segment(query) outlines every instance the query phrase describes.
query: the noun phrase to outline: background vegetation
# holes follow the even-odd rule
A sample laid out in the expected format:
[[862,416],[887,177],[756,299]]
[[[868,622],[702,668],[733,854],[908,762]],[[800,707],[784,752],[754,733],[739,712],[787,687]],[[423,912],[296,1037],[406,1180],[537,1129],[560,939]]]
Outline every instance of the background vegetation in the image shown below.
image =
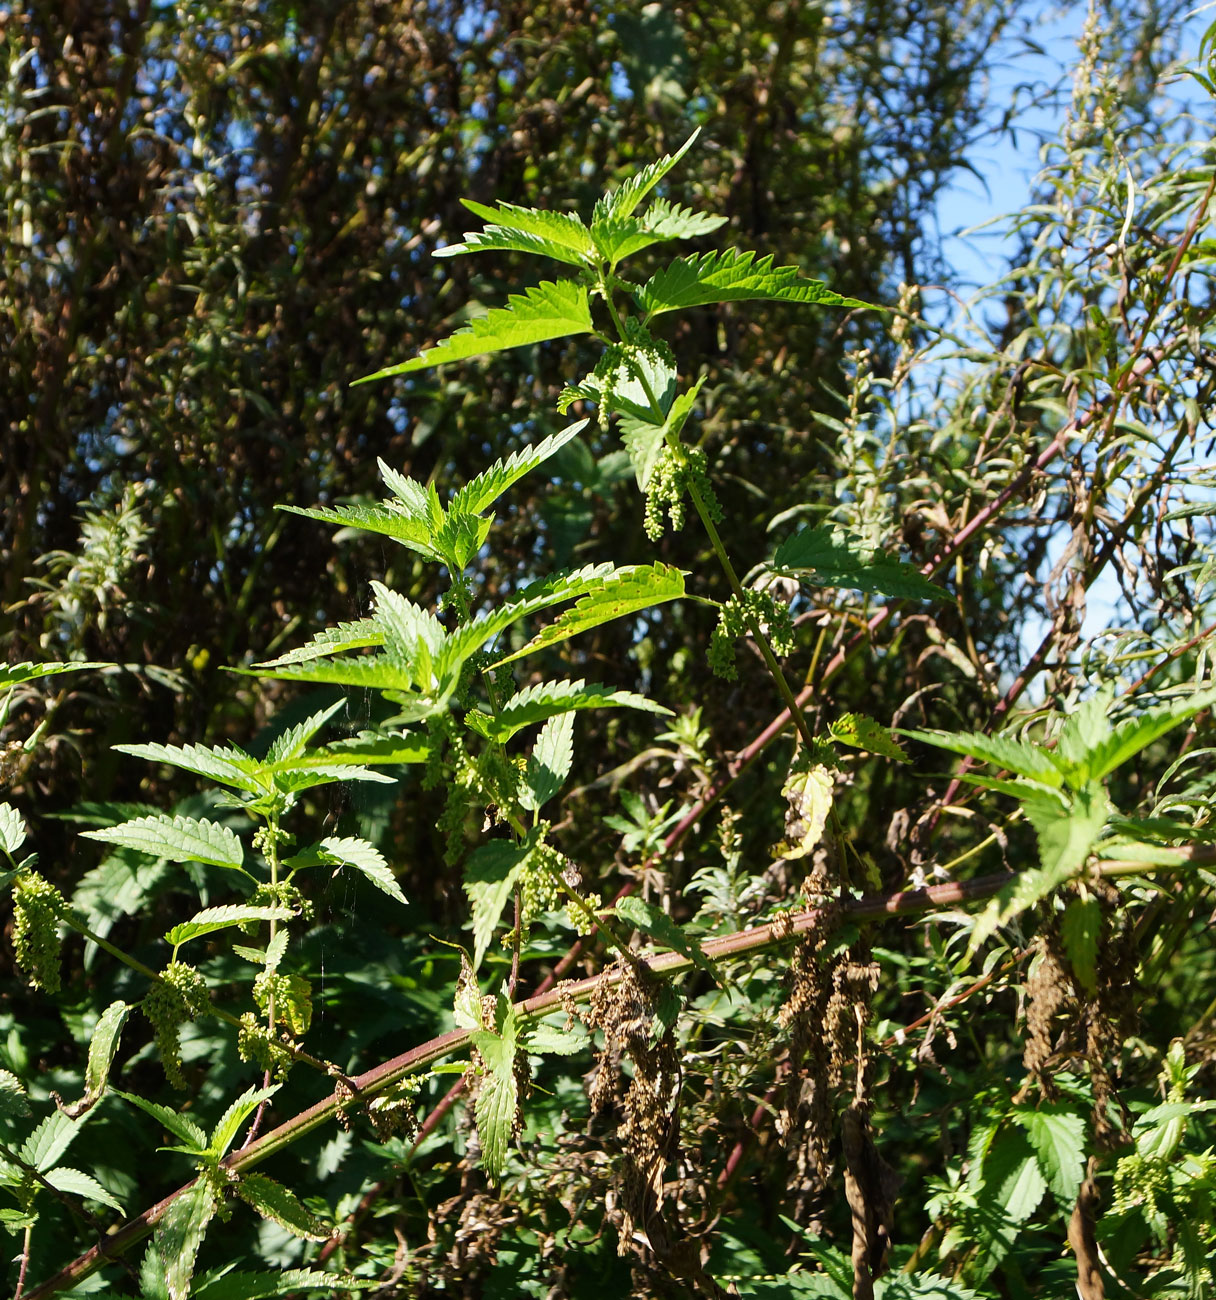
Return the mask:
[[[693,431],[722,506],[721,539],[743,576],[802,525],[833,523],[931,573],[950,599],[933,603],[779,580],[797,629],[785,670],[818,737],[853,713],[896,727],[1011,734],[1051,750],[1084,699],[1133,724],[1158,705],[1181,723],[1192,689],[1210,683],[1211,109],[1197,81],[1180,108],[1173,75],[1184,5],[1095,6],[1062,93],[1066,125],[1021,216],[1008,273],[968,304],[938,246],[938,199],[1006,108],[985,101],[991,62],[1017,48],[1039,13],[1010,3],[420,4],[28,4],[2,7],[3,411],[0,632],[9,664],[101,663],[90,671],[3,680],[3,799],[30,828],[25,846],[85,927],[155,973],[167,965],[169,927],[234,897],[225,873],[81,836],[155,810],[249,828],[193,775],[113,749],[115,745],[239,745],[262,757],[289,728],[341,699],[326,738],[376,729],[421,756],[381,695],[233,675],[368,613],[374,580],[432,609],[448,577],[407,548],[280,511],[378,499],[377,461],[446,493],[566,425],[553,403],[598,355],[573,339],[352,388],[351,380],[403,360],[552,270],[508,252],[434,260],[477,221],[460,199],[578,212],[701,127],[701,139],[662,192],[728,224],[676,251],[753,248],[885,313],[729,302],[666,318],[680,374],[704,381]],[[617,431],[594,420],[537,473],[513,485],[475,570],[473,601],[488,610],[554,569],[664,562],[688,571],[688,598],[600,626],[516,678],[586,677],[674,711],[584,711],[553,838],[587,890],[609,901],[626,885],[707,941],[803,909],[846,857],[855,875],[841,902],[941,885],[907,904],[915,921],[844,919],[741,960],[724,988],[695,972],[671,1037],[678,1102],[652,1220],[631,1234],[626,1099],[592,1053],[540,1060],[500,1183],[491,1182],[460,1069],[392,1098],[423,1130],[354,1112],[285,1146],[265,1168],[308,1206],[313,1241],[265,1189],[206,1234],[195,1295],[281,1295],[219,1273],[335,1268],[395,1295],[867,1294],[965,1296],[1211,1294],[1213,1159],[1204,1122],[1215,1038],[1207,831],[1213,770],[1206,711],[1101,775],[1125,823],[1106,822],[1108,876],[1062,887],[974,944],[977,882],[1042,861],[1026,789],[978,790],[924,739],[907,741],[912,765],[839,748],[832,832],[818,859],[784,855],[794,734],[753,642],[740,641],[733,682],[709,671],[714,614],[697,600],[729,594],[700,530],[644,536],[644,503]],[[57,992],[6,968],[0,1019],[14,1289],[177,1293],[138,1251],[36,1288],[192,1176],[188,1158],[151,1155],[173,1113],[212,1128],[266,1064],[240,1057],[235,1025],[208,1014],[181,1026],[181,1090],[167,1080],[151,1022],[132,1014],[114,1042],[111,1087],[170,1109],[151,1116],[110,1093],[83,1110],[70,1161],[95,1187],[58,1176],[57,1130],[27,1146],[57,1102],[95,1098],[87,1060],[107,1006],[145,999],[148,980],[74,930]],[[365,872],[312,877],[286,969],[308,984],[313,1015],[302,1048],[351,1079],[450,1030],[470,908],[446,834],[480,845],[486,804],[444,828],[424,763],[381,764],[396,783],[331,783],[300,794],[292,828],[298,843],[364,839],[381,854],[408,905],[388,904]],[[490,947],[480,991],[530,994],[558,974],[595,975],[610,954],[556,926],[535,928],[520,955]],[[244,1011],[255,971],[225,932],[191,941],[219,1008]],[[263,1134],[334,1088],[303,1063],[258,1114]],[[667,259],[652,249],[635,259],[642,278]]]

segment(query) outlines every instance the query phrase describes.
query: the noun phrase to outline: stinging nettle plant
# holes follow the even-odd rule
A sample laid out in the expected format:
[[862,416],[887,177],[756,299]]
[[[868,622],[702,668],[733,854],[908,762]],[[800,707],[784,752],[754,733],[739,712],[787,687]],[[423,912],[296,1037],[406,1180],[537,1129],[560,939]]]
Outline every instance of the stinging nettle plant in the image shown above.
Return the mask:
[[[832,802],[839,746],[898,763],[907,757],[890,729],[854,713],[815,735],[780,664],[795,642],[793,613],[770,581],[842,587],[901,601],[944,598],[932,576],[839,527],[799,527],[742,582],[717,530],[722,517],[705,452],[691,439],[703,377],[682,387],[673,352],[654,329],[669,312],[744,300],[867,309],[767,257],[734,249],[680,257],[641,282],[620,267],[653,245],[713,234],[725,221],[651,196],[697,136],[597,202],[588,225],[573,214],[467,203],[488,224],[439,254],[532,253],[572,268],[567,277],[522,291],[417,357],[367,377],[373,381],[543,342],[585,335],[603,346],[596,365],[559,395],[558,412],[589,402],[605,430],[614,419],[644,501],[644,531],[654,541],[696,514],[721,570],[696,577],[662,561],[619,567],[610,562],[532,576],[500,604],[480,609],[476,571],[505,493],[588,430],[587,418],[501,460],[447,497],[379,462],[388,495],[379,503],[282,508],[311,519],[384,536],[443,570],[448,588],[433,611],[375,581],[373,610],[249,671],[253,676],[378,694],[388,715],[352,739],[314,743],[343,706],[340,700],[279,734],[262,758],[230,746],[123,745],[121,753],[195,774],[215,787],[214,817],[140,810],[85,833],[125,854],[224,873],[241,901],[206,907],[164,932],[171,959],[156,972],[107,942],[18,856],[26,831],[17,811],[0,804],[0,834],[17,900],[18,956],[36,981],[53,990],[59,928],[73,929],[152,982],[142,1001],[170,1083],[183,1086],[180,1029],[204,1015],[227,1022],[241,1057],[263,1070],[262,1084],[237,1096],[209,1132],[188,1115],[129,1093],[117,1094],[158,1122],[196,1169],[195,1181],[30,1295],[50,1295],[155,1231],[139,1277],[144,1295],[266,1295],[375,1282],[302,1269],[228,1288],[224,1276],[192,1277],[203,1234],[239,1200],[298,1238],[325,1242],[330,1232],[298,1195],[253,1167],[325,1122],[364,1108],[379,1135],[414,1127],[415,1090],[427,1069],[459,1074],[471,1089],[481,1164],[491,1183],[507,1177],[511,1142],[524,1126],[530,1056],[579,1054],[592,1042],[577,1018],[603,1043],[591,1103],[618,1111],[622,1166],[617,1227],[623,1251],[639,1241],[661,1267],[706,1294],[722,1293],[667,1205],[669,1167],[680,1160],[681,1016],[691,1013],[673,978],[691,971],[702,985],[730,988],[730,959],[801,936],[780,1021],[791,1041],[792,1074],[813,1069],[831,1028],[840,1049],[827,1074],[836,1094],[813,1115],[788,1106],[782,1121],[825,1170],[837,1120],[854,1227],[853,1293],[874,1295],[894,1198],[868,1124],[865,1031],[879,968],[850,918],[990,898],[953,960],[966,962],[993,933],[1072,884],[1059,924],[1060,976],[1093,993],[1110,911],[1087,881],[1181,865],[1207,842],[1172,823],[1120,816],[1107,793],[1110,775],[1167,732],[1216,703],[1216,692],[1199,692],[1112,724],[1113,697],[1101,694],[1038,740],[906,730],[902,736],[989,764],[993,773],[963,778],[1016,801],[1037,836],[1039,867],[875,905],[857,896],[880,888],[870,863],[852,856]],[[734,677],[737,640],[750,638],[798,735],[798,749],[780,788],[788,808],[780,857],[809,866],[799,911],[778,913],[738,934],[701,938],[653,903],[623,895],[611,904],[586,887],[548,817],[572,769],[578,712],[622,708],[671,717],[663,702],[582,679],[547,680],[548,652],[595,628],[678,600],[711,606],[718,615],[707,658],[721,676]],[[305,1050],[314,990],[292,967],[293,932],[310,918],[309,875],[350,868],[400,905],[406,902],[390,865],[369,841],[340,835],[297,846],[289,828],[305,792],[346,781],[384,783],[400,764],[423,764],[423,787],[445,791],[439,822],[468,904],[471,944],[460,951],[451,1033],[355,1078]],[[1082,1114],[1018,1105],[977,1136],[972,1181],[942,1188],[939,1208],[963,1224],[1009,1162],[1068,1206],[1084,1193]],[[40,1192],[51,1188],[120,1208],[99,1183],[57,1162],[100,1098],[132,1003],[117,1002],[99,1020],[86,1098],[49,1116],[18,1149],[0,1149],[27,1257]],[[535,929],[600,939],[611,958],[603,974],[520,1001],[520,969]],[[228,1011],[190,957],[193,942],[238,932],[230,952],[248,968],[248,1010]],[[332,1097],[264,1133],[262,1115],[296,1064],[337,1080]],[[647,821],[639,803],[626,833],[657,853],[673,819]],[[15,1079],[2,1078],[8,1116],[22,1120],[29,1109]],[[1135,1129],[1150,1158],[1164,1141],[1155,1118]],[[1172,1060],[1171,1086],[1183,1102],[1185,1063]],[[930,1273],[939,1295],[971,1294]],[[635,933],[666,952],[641,957]],[[842,1264],[828,1252],[819,1257],[832,1277]],[[700,591],[725,582],[722,601]]]

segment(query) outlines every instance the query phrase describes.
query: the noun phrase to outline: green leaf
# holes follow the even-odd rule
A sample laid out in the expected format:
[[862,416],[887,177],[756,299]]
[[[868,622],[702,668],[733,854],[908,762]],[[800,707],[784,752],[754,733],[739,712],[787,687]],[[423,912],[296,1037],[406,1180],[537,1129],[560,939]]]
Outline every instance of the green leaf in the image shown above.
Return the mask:
[[243,869],[244,852],[239,838],[228,828],[208,820],[159,814],[124,822],[119,826],[81,833],[85,837],[111,843],[159,858],[178,863],[198,862],[235,869]]
[[300,723],[283,731],[273,741],[266,755],[265,762],[271,766],[287,763],[300,757],[309,743],[328,721],[347,706],[346,699],[339,698],[326,708],[313,714]]
[[983,1163],[982,1178],[984,1193],[990,1195],[1013,1223],[1022,1224],[1034,1213],[1048,1187],[1026,1135],[1020,1128],[1001,1127],[989,1148]]
[[356,737],[334,742],[326,747],[312,751],[300,760],[302,765],[309,766],[315,763],[332,769],[351,768],[374,765],[391,766],[424,762],[430,749],[429,741],[423,736],[381,735],[365,730]]
[[1097,991],[1096,961],[1103,914],[1096,898],[1075,897],[1069,901],[1060,920],[1060,936],[1073,973],[1079,986],[1092,995]]
[[[1057,751],[1062,759],[1080,770],[1088,763],[1091,752],[1106,742],[1112,736],[1109,715],[1113,702],[1113,690],[1102,690],[1084,702],[1068,717],[1060,731],[1057,743]],[[1082,774],[1077,784],[1084,784],[1090,777]]]
[[[1050,752],[1039,746],[1004,736],[989,736],[978,733],[970,734],[899,729],[898,734],[954,753],[987,762],[1052,788],[1060,788],[1063,783],[1061,765]],[[975,777],[977,783],[988,784],[988,777]]]
[[0,850],[14,856],[25,840],[27,832],[24,820],[16,809],[8,803],[0,803]]
[[217,1208],[216,1198],[208,1183],[200,1181],[174,1199],[157,1225],[154,1242],[164,1281],[170,1300],[186,1300],[191,1291],[191,1281],[198,1252],[207,1227]]
[[301,507],[290,505],[278,505],[277,509],[337,526],[388,537],[407,548],[434,561],[440,557],[433,543],[434,531],[429,523],[412,518],[401,508],[390,502],[385,503],[340,505],[324,507]]
[[158,1103],[152,1102],[136,1095],[113,1089],[114,1094],[142,1110],[160,1123],[162,1127],[175,1136],[195,1153],[201,1155],[208,1150],[207,1138],[202,1128],[188,1117]]
[[1071,1214],[1085,1173],[1085,1123],[1082,1117],[1058,1105],[1045,1105],[1038,1108],[1016,1107],[1010,1117],[1023,1128],[1061,1211],[1067,1215]]
[[375,847],[361,838],[341,838],[329,837],[321,841],[321,847],[337,861],[354,868],[380,890],[402,904],[407,901],[387,862]]
[[91,1175],[78,1170],[66,1167],[60,1167],[48,1171],[45,1176],[48,1183],[59,1191],[79,1196],[108,1206],[121,1214],[125,1212],[121,1202]]
[[318,633],[305,645],[269,661],[256,665],[256,669],[269,669],[305,663],[320,658],[383,645],[384,630],[373,618],[365,618],[354,622],[342,623]]
[[845,713],[829,725],[829,734],[834,741],[875,754],[904,762],[910,761],[901,745],[894,739],[890,730],[882,726],[875,720],[864,714]]
[[518,1086],[515,1074],[515,1057],[519,1042],[519,1028],[514,1009],[510,1002],[500,994],[496,1018],[497,1032],[476,1029],[469,1034],[472,1044],[480,1054],[486,1069],[477,1098],[475,1110],[477,1128],[482,1147],[482,1165],[491,1182],[499,1182],[505,1167],[507,1147],[514,1128],[518,1104]]
[[845,588],[896,598],[929,599],[948,599],[948,592],[924,577],[914,565],[899,560],[863,543],[860,539],[840,529],[826,526],[807,526],[778,547],[771,569],[775,571],[798,573],[815,585]]
[[572,764],[574,712],[564,712],[551,717],[544,725],[526,765],[523,788],[518,795],[520,807],[532,811],[538,810],[561,789]]
[[630,566],[618,569],[602,581],[598,588],[579,599],[575,606],[545,628],[520,650],[497,661],[504,664],[549,647],[602,624],[680,597],[684,594],[684,572],[671,566],[658,563],[653,565]]
[[264,1088],[247,1090],[230,1104],[213,1129],[208,1147],[212,1160],[222,1158],[238,1134],[243,1123],[263,1102],[278,1092],[279,1084]]
[[530,840],[520,844],[501,839],[482,844],[470,854],[465,867],[463,887],[470,903],[474,941],[473,968],[479,967],[532,847]]
[[1216,704],[1216,690],[1200,691],[1180,702],[1149,710],[1118,725],[1107,738],[1094,746],[1086,755],[1089,779],[1099,780],[1120,766],[1170,730]]
[[480,734],[499,743],[505,743],[522,728],[572,710],[625,707],[670,716],[672,711],[634,692],[614,690],[599,684],[588,685],[580,679],[572,682],[545,682],[521,690],[508,700],[494,716],[474,711],[466,715],[465,722]]
[[83,1121],[70,1117],[65,1111],[55,1111],[44,1118],[19,1149],[20,1159],[42,1174],[54,1168],[77,1134]]
[[18,1077],[6,1069],[0,1068],[0,1117],[5,1118],[29,1116],[30,1110],[25,1089]]
[[701,133],[699,127],[674,154],[665,156],[641,169],[626,180],[617,190],[602,197],[595,205],[593,227],[596,221],[628,218],[643,199],[684,156]]
[[325,1241],[331,1236],[330,1231],[313,1215],[304,1206],[290,1189],[262,1174],[251,1173],[243,1176],[235,1185],[235,1192],[249,1204],[264,1218],[273,1221],[296,1237],[308,1240]]
[[521,449],[503,460],[499,460],[455,493],[448,507],[451,513],[479,515],[497,500],[514,483],[548,459],[584,430],[589,421],[584,419],[530,447]]
[[591,234],[580,218],[574,214],[527,208],[504,202],[491,207],[462,198],[464,206],[490,224],[480,232],[463,234],[464,241],[435,251],[435,257],[450,257],[472,252],[496,250],[515,251],[550,257],[568,264],[583,267],[595,261],[596,246]]
[[320,1290],[333,1296],[349,1290],[372,1289],[383,1285],[377,1278],[355,1278],[345,1274],[331,1273],[305,1268],[297,1268],[265,1273],[227,1272],[217,1277],[208,1276],[197,1280],[191,1294],[193,1300],[268,1300],[272,1298],[292,1296],[305,1290]]
[[11,687],[27,682],[65,673],[111,667],[106,662],[87,662],[55,663],[35,664],[31,662],[21,662],[13,664],[0,665],[0,689]]
[[665,199],[660,198],[655,200],[641,219],[642,228],[654,238],[666,241],[700,237],[713,233],[729,220],[724,216],[698,212]]
[[568,1028],[564,1025],[541,1021],[525,1027],[521,1039],[524,1050],[535,1055],[574,1055],[588,1047],[591,1040],[586,1030],[576,1022]]
[[130,1007],[124,1001],[115,1001],[109,1005],[99,1018],[92,1032],[85,1076],[86,1098],[93,1099],[99,1097],[105,1090],[112,1062],[121,1038],[122,1031],[130,1012]]
[[114,751],[156,762],[162,762],[232,787],[257,794],[265,789],[254,774],[261,766],[259,762],[235,747],[223,748],[192,745],[182,746],[151,744],[120,744],[113,746]]
[[694,406],[705,381],[703,376],[689,389],[675,398],[662,425],[628,415],[621,418],[621,436],[630,458],[639,488],[644,491],[648,486],[664,445],[675,445]]
[[635,298],[641,310],[650,317],[674,310],[722,302],[749,300],[783,301],[855,308],[870,308],[871,304],[830,291],[823,282],[802,277],[797,266],[774,267],[772,254],[758,258],[754,252],[728,249],[677,259],[635,291]]
[[506,308],[495,308],[440,343],[408,361],[381,370],[354,382],[359,384],[556,338],[594,332],[587,289],[575,280],[543,282],[522,294],[510,295]]
[[293,914],[289,909],[281,907],[240,905],[225,905],[203,910],[197,913],[188,921],[177,924],[165,934],[165,940],[176,949],[192,939],[251,921],[286,921],[292,919]]
[[661,909],[635,896],[629,896],[619,901],[615,907],[616,915],[660,945],[678,953],[713,978],[715,983],[719,982],[713,966],[705,954],[700,942],[682,930],[668,914]]

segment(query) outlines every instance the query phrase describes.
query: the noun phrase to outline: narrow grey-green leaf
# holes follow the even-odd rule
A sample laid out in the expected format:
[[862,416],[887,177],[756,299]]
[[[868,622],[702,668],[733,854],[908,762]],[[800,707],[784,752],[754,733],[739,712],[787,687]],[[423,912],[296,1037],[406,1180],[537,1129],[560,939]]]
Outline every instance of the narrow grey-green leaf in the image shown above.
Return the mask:
[[506,308],[496,308],[413,359],[381,370],[354,382],[358,384],[552,339],[594,332],[587,289],[575,280],[543,282],[522,294],[510,295]]
[[81,833],[86,837],[114,844],[156,857],[179,863],[196,862],[242,870],[244,853],[240,840],[229,828],[209,820],[159,814],[129,821],[114,827]]
[[385,858],[372,844],[358,837],[327,837],[321,841],[322,848],[336,860],[355,869],[377,888],[403,905],[407,901]]
[[238,905],[234,904],[205,909],[195,914],[190,920],[177,924],[165,934],[165,940],[176,948],[192,939],[251,921],[286,921],[292,919],[293,914],[288,908],[267,906]]

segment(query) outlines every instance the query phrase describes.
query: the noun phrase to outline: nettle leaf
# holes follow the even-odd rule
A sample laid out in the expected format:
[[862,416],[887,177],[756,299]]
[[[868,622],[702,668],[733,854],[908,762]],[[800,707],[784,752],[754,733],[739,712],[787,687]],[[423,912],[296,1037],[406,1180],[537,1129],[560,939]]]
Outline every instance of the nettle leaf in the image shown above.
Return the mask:
[[539,1021],[524,1027],[521,1038],[524,1049],[533,1055],[575,1055],[590,1045],[590,1036],[580,1023],[575,1022],[569,1026],[548,1021]]
[[264,1218],[271,1220],[298,1238],[323,1242],[331,1236],[330,1231],[304,1206],[290,1189],[263,1174],[251,1173],[243,1176],[235,1185],[235,1192]]
[[202,1128],[188,1117],[170,1108],[135,1095],[113,1088],[114,1094],[144,1111],[159,1122],[161,1126],[179,1139],[192,1154],[203,1155],[208,1149],[207,1138]]
[[572,766],[574,712],[563,712],[552,717],[546,722],[527,761],[524,777],[524,788],[520,790],[518,800],[521,808],[532,811],[538,810],[560,790]]
[[616,570],[554,622],[545,628],[520,650],[497,661],[504,664],[559,643],[594,627],[680,597],[684,595],[684,571],[661,563],[650,565],[628,566]]
[[79,1131],[83,1120],[71,1117],[65,1111],[55,1111],[43,1119],[19,1149],[18,1153],[23,1161],[41,1174],[54,1168]]
[[169,930],[164,937],[175,949],[193,939],[251,921],[288,921],[294,916],[290,909],[281,907],[238,905],[227,905],[206,909],[197,913],[188,921],[180,923]]
[[557,338],[594,332],[587,288],[572,279],[558,282],[543,282],[521,294],[510,295],[507,307],[492,309],[440,343],[406,362],[380,370],[355,382],[359,384]]
[[1216,706],[1216,689],[1198,692],[1176,703],[1148,710],[1117,725],[1113,732],[1086,754],[1087,774],[1089,779],[1098,780],[1110,773],[1172,729],[1203,711]]
[[1050,793],[1029,792],[1023,796],[1023,808],[1037,835],[1042,866],[1022,871],[993,897],[978,918],[970,938],[967,954],[969,959],[991,934],[1046,897],[1081,870],[1106,822],[1109,811],[1109,802],[1102,787],[1095,782],[1067,802]]
[[326,708],[313,714],[301,722],[279,734],[270,745],[265,761],[270,766],[286,763],[301,756],[311,740],[333,716],[345,708],[346,701],[340,698]]
[[552,456],[584,430],[590,421],[582,419],[537,444],[513,453],[504,460],[499,460],[455,493],[450,503],[450,511],[478,516],[491,505],[513,484]]
[[8,1070],[0,1068],[0,1117],[7,1118],[29,1116],[30,1110],[25,1089],[18,1077]]
[[576,214],[522,207],[504,202],[490,207],[467,199],[461,199],[464,206],[490,224],[482,232],[464,233],[464,243],[452,245],[435,251],[435,257],[450,257],[472,252],[496,250],[514,251],[547,256],[568,264],[583,267],[596,259],[596,244],[586,226]]
[[783,301],[855,308],[871,308],[871,304],[830,291],[823,282],[802,277],[797,266],[774,267],[772,254],[757,258],[756,252],[728,249],[677,259],[637,289],[634,295],[641,310],[650,317],[674,310],[722,302],[749,300]]
[[783,786],[782,795],[788,802],[785,818],[785,842],[777,846],[776,852],[789,861],[805,857],[812,852],[821,839],[833,801],[834,780],[830,771],[824,765],[815,765],[808,769],[791,772]]
[[694,406],[705,381],[703,376],[689,389],[674,399],[663,423],[658,424],[628,415],[621,416],[620,427],[622,440],[628,452],[639,488],[644,491],[648,486],[663,447],[677,444],[684,425]]
[[277,1297],[292,1296],[301,1291],[319,1290],[336,1295],[348,1290],[372,1289],[383,1285],[380,1280],[373,1278],[354,1278],[344,1274],[331,1273],[305,1268],[297,1268],[265,1273],[225,1272],[219,1276],[208,1275],[196,1281],[191,1293],[192,1300],[270,1300]]
[[435,535],[435,547],[440,557],[450,570],[455,573],[461,572],[478,552],[485,541],[493,524],[493,516],[482,517],[471,514],[457,512],[454,508],[446,517],[441,527]]
[[1089,753],[1111,737],[1109,717],[1114,697],[1113,689],[1105,689],[1083,702],[1069,715],[1060,731],[1057,741],[1057,752],[1061,758],[1078,770],[1079,778],[1075,784],[1085,784]]
[[259,670],[276,668],[306,663],[322,657],[344,654],[357,650],[381,646],[384,640],[384,629],[372,617],[338,624],[315,635],[307,644],[274,659],[254,666]]
[[235,747],[207,747],[196,745],[121,744],[113,746],[114,751],[156,762],[164,763],[231,787],[259,794],[266,788],[255,775],[261,764],[243,751]]
[[998,1132],[984,1159],[982,1176],[984,1192],[993,1197],[996,1204],[1013,1223],[1022,1224],[1035,1212],[1048,1187],[1027,1136],[1020,1128],[1003,1127]]
[[217,1160],[225,1154],[238,1134],[243,1123],[262,1103],[272,1097],[279,1090],[279,1084],[260,1089],[249,1089],[234,1100],[225,1111],[213,1130],[209,1144],[209,1151],[212,1158]]
[[706,955],[699,941],[681,929],[671,917],[661,909],[635,896],[629,896],[619,901],[615,907],[616,915],[660,945],[678,953],[713,978],[715,984],[719,983],[714,967]]
[[110,1069],[121,1038],[122,1031],[130,1012],[130,1007],[124,1001],[115,1001],[109,1005],[99,1018],[92,1032],[85,1076],[86,1099],[93,1100],[100,1096],[106,1088]]
[[404,510],[391,502],[384,503],[305,507],[279,504],[276,509],[337,526],[388,537],[409,549],[432,560],[439,558],[433,543],[433,530],[428,523],[412,517]]
[[711,233],[725,223],[725,217],[699,213],[660,198],[644,214],[621,217],[602,216],[594,221],[591,230],[600,257],[614,268],[621,261],[654,244]]
[[397,499],[396,503],[409,517],[432,526],[435,519],[435,508],[437,504],[437,490],[431,485],[426,485],[395,470],[378,456],[377,463],[379,472],[385,484]]
[[1047,1104],[1038,1108],[1020,1107],[1014,1109],[1010,1117],[1023,1128],[1060,1209],[1066,1214],[1071,1214],[1085,1173],[1085,1121],[1081,1116],[1058,1105]]
[[614,689],[598,684],[589,685],[580,680],[565,682],[546,682],[522,689],[512,697],[492,716],[476,711],[467,714],[465,720],[471,728],[487,738],[504,744],[521,729],[559,714],[574,710],[626,707],[672,717],[672,711],[636,693]]
[[12,664],[0,665],[0,689],[11,687],[28,682],[65,673],[111,667],[106,662],[84,662],[56,663],[35,664],[29,661]]
[[5,802],[0,804],[0,850],[14,856],[26,839],[27,831],[24,820],[19,812],[11,805]]
[[508,840],[493,840],[476,848],[469,856],[464,871],[463,888],[469,900],[474,940],[473,969],[479,968],[506,906],[521,875],[533,846],[531,836],[521,844]]
[[948,599],[948,592],[924,577],[915,566],[867,545],[860,539],[840,529],[829,526],[807,526],[779,546],[771,567],[773,571],[796,573],[814,585],[849,589],[896,598],[929,599]]
[[644,227],[653,237],[663,240],[671,240],[700,237],[714,232],[727,222],[728,218],[720,215],[699,212],[662,198],[654,201],[641,219]]
[[172,1201],[157,1225],[153,1242],[163,1279],[170,1300],[186,1300],[191,1290],[191,1281],[198,1252],[207,1227],[217,1208],[217,1200],[209,1182],[199,1181]]
[[[968,734],[939,731],[925,731],[900,728],[897,734],[964,756],[990,763],[1045,786],[1057,789],[1063,785],[1062,764],[1051,752],[1040,746],[1005,736],[989,736],[979,733]],[[973,781],[982,784],[993,784],[988,777],[978,776]]]
[[1102,913],[1097,899],[1076,897],[1070,900],[1060,919],[1060,937],[1073,973],[1079,985],[1091,995],[1097,992],[1096,964],[1102,923]]
[[124,1205],[92,1176],[79,1170],[66,1167],[60,1167],[49,1171],[45,1175],[46,1181],[59,1191],[80,1196],[86,1199],[104,1204],[120,1213],[124,1213]]
[[629,217],[644,198],[677,164],[693,145],[700,133],[699,127],[673,155],[666,155],[631,175],[617,190],[607,194],[597,201],[594,211],[594,220],[602,221]]
[[372,844],[360,838],[341,838],[329,837],[321,841],[321,846],[335,861],[355,869],[380,890],[402,904],[407,901],[385,858]]
[[208,820],[158,814],[126,822],[114,827],[84,832],[84,836],[138,851],[153,857],[181,863],[199,862],[243,871],[244,850],[237,835],[226,827]]
[[507,998],[499,995],[496,1019],[497,1031],[473,1030],[470,1035],[471,1042],[481,1056],[485,1069],[475,1107],[476,1124],[482,1147],[482,1163],[489,1180],[498,1183],[505,1168],[507,1147],[514,1129],[518,1105],[518,1085],[515,1074],[515,1058],[519,1043],[519,1027],[514,1008]]
[[[425,736],[383,735],[366,730],[355,737],[334,742],[303,756],[299,765],[306,767],[316,764],[337,770],[367,766],[392,766],[424,762],[431,746]],[[342,779],[351,779],[348,772]]]
[[875,754],[904,762],[910,761],[902,746],[894,738],[892,732],[867,715],[847,712],[829,725],[829,734],[834,741]]

